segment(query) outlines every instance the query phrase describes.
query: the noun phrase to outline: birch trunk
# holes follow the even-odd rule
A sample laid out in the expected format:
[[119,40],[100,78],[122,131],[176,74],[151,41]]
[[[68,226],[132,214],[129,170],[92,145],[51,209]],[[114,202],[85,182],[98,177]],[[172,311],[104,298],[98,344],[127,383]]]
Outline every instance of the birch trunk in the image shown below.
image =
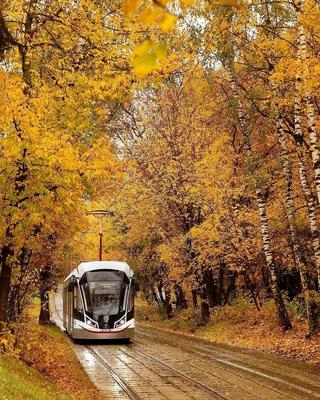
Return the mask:
[[[292,326],[279,288],[277,274],[277,268],[275,264],[271,243],[269,226],[267,214],[265,198],[256,181],[255,184],[255,189],[258,207],[263,243],[263,248],[269,273],[270,277],[270,285],[277,311],[279,322],[283,329],[287,330],[292,328]],[[240,128],[243,136],[244,144],[247,153],[247,157],[250,164],[254,158],[250,139],[250,135],[246,126],[246,120],[243,108],[243,106],[238,94],[232,68],[228,67],[228,72],[233,93],[233,97],[236,101],[237,114]]]
[[[318,316],[315,312],[317,305],[312,295],[312,288],[308,271],[307,262],[303,250],[300,244],[296,224],[295,205],[292,184],[292,169],[290,156],[288,150],[285,132],[283,126],[283,122],[280,115],[278,119],[277,129],[278,139],[280,146],[280,153],[282,164],[283,174],[286,181],[286,210],[288,221],[290,234],[294,255],[300,275],[302,288],[306,305],[309,330],[310,335],[317,330],[318,324]],[[317,250],[320,251],[320,246]]]
[[312,245],[314,253],[315,262],[317,270],[318,285],[320,288],[320,244],[318,223],[316,215],[316,207],[314,199],[307,179],[307,175],[301,152],[299,150],[299,162],[298,160],[300,182],[302,187],[305,198],[307,202],[309,222],[311,232],[312,240]]
[[[318,281],[318,286],[320,283],[319,281],[320,277],[320,244],[319,235],[318,224],[316,216],[315,205],[314,199],[307,180],[307,175],[305,169],[304,163],[302,158],[302,154],[300,152],[298,166],[299,164],[299,175],[302,188],[307,202],[309,221],[312,239],[312,243],[317,271]],[[317,302],[317,297],[315,293],[310,290],[308,294],[309,300],[309,319],[310,321],[309,326],[310,334],[312,334],[319,329],[319,308]]]
[[[320,205],[320,157],[316,124],[315,108],[310,91],[307,84],[303,79],[303,76],[308,76],[308,53],[306,36],[304,27],[299,23],[299,18],[302,13],[302,7],[304,2],[300,2],[296,4],[298,25],[297,52],[297,58],[302,69],[303,70],[297,72],[296,83],[297,95],[301,97],[305,102],[307,122],[307,127],[310,143],[310,149],[313,165],[315,179],[315,183],[318,202]],[[301,99],[300,101],[300,110],[301,108]]]
[[[296,93],[294,109],[294,120],[295,138],[297,147],[300,184],[303,190],[305,198],[307,202],[309,223],[312,237],[312,243],[316,267],[317,273],[318,286],[320,291],[320,244],[318,224],[316,214],[316,209],[317,205],[312,194],[307,178],[307,174],[305,168],[302,149],[303,141],[302,114],[303,116],[302,103],[302,99],[301,95],[302,91],[302,87],[301,77],[297,73],[296,82]],[[306,99],[306,104],[308,115],[308,129],[310,140],[311,151],[313,154],[313,164],[319,165],[319,152],[317,146],[317,144],[314,151],[312,151],[311,136],[313,137],[313,143],[316,144],[317,138],[314,122],[315,122],[314,116],[313,103],[308,95]],[[299,32],[302,31],[298,41],[299,43],[303,42],[303,51],[306,52],[306,48],[305,37],[303,27],[299,27]],[[319,204],[319,194],[316,171],[315,173],[316,185],[318,201]]]
[[[298,46],[297,57],[300,64],[303,69],[302,73],[298,70],[296,77],[296,93],[294,111],[294,120],[295,138],[297,146],[299,174],[300,182],[307,203],[309,223],[311,232],[314,257],[317,271],[318,283],[320,285],[320,246],[318,224],[316,214],[316,205],[308,183],[303,156],[302,146],[303,144],[303,136],[302,117],[303,113],[302,106],[302,99],[305,99],[308,132],[315,179],[315,184],[318,201],[320,205],[320,165],[319,150],[317,142],[317,135],[315,121],[315,115],[313,103],[309,90],[302,80],[302,77],[308,62],[307,45],[304,28],[299,22],[299,16],[303,10],[301,1],[296,7],[297,11],[298,36],[297,45]],[[311,334],[318,330],[319,326],[319,319],[317,302],[315,298],[315,294],[311,291],[308,291],[307,295],[309,302],[308,313],[309,311],[309,330]]]

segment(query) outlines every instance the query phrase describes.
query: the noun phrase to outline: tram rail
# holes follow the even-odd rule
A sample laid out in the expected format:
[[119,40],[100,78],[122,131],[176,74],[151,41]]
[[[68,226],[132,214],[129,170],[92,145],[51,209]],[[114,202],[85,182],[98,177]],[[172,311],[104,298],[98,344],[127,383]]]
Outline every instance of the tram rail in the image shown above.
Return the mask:
[[[245,378],[246,380],[251,382],[261,387],[263,387],[269,390],[286,398],[286,399],[290,399],[293,397],[287,397],[289,396],[281,391],[282,390],[275,389],[267,385],[250,378],[246,377]],[[193,367],[192,368],[197,370],[203,373],[203,369],[193,364],[189,364]],[[238,377],[243,379],[245,377],[244,376],[237,372],[235,372],[234,375],[238,376]],[[221,377],[218,378],[228,384],[232,383],[228,380]],[[146,344],[138,340],[134,340],[136,341],[134,342],[142,345],[145,346]],[[190,353],[194,355],[199,355],[198,353],[194,352]],[[207,371],[206,372],[207,374],[211,375],[213,374]],[[200,355],[203,357],[203,354]]]
[[[176,346],[183,350],[191,354],[196,355],[208,360],[212,360],[224,365],[226,365],[234,369],[262,378],[298,391],[318,399],[320,399],[320,394],[311,389],[306,388],[296,384],[289,382],[277,377],[264,373],[253,368],[250,368],[221,357],[217,357],[207,352],[200,351],[182,344],[172,343],[155,335],[149,333],[147,334],[139,331],[139,336],[144,336],[150,338],[159,342],[166,343],[167,345]],[[275,390],[269,387],[270,386],[264,386],[282,395],[283,393],[279,390]],[[145,344],[136,339],[135,341],[136,343]],[[253,381],[262,386],[263,386],[260,382]],[[208,346],[205,347],[209,350]]]
[[131,400],[142,400],[142,397],[122,378],[116,373],[98,352],[95,351],[92,347],[87,345],[86,347],[90,353],[101,366],[108,371],[108,372],[112,378],[118,385],[127,395]]
[[[159,365],[172,373],[190,383],[195,387],[209,394],[213,399],[220,400],[228,400],[228,399],[212,388],[207,386],[203,384],[197,380],[178,370],[166,364],[162,361],[149,354],[146,353],[141,349],[129,344],[128,347],[145,358]],[[123,352],[128,355],[127,351],[121,350]],[[134,358],[131,354],[130,357]]]

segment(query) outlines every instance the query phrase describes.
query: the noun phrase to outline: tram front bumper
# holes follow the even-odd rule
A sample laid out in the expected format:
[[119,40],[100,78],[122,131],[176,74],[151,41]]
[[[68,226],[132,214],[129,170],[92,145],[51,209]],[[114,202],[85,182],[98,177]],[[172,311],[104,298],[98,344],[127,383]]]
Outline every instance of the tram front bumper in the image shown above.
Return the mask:
[[94,331],[81,327],[83,328],[74,328],[73,333],[73,335],[72,335],[74,339],[107,340],[122,339],[132,339],[134,336],[134,328],[130,328],[130,327],[124,329],[120,331]]

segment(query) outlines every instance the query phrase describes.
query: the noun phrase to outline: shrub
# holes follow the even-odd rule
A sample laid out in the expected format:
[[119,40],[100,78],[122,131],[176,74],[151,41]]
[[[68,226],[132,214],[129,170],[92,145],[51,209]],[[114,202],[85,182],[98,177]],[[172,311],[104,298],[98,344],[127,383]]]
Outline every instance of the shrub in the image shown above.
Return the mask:
[[212,319],[217,322],[227,321],[232,324],[242,323],[246,321],[251,318],[255,310],[254,306],[248,297],[244,293],[238,297],[234,299],[231,303],[214,309]]

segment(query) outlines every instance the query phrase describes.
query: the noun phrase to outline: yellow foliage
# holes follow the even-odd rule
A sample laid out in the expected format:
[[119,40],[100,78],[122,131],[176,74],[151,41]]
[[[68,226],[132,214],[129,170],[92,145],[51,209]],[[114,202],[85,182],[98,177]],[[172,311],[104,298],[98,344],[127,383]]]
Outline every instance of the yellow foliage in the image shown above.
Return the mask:
[[167,6],[167,4],[169,4],[171,0],[154,0],[155,3],[163,7]]
[[[260,287],[265,256],[274,255],[274,265],[297,265],[290,246],[292,230],[288,230],[288,183],[292,186],[294,223],[301,246],[311,252],[314,242],[310,241],[310,195],[301,191],[298,158],[305,165],[312,192],[318,180],[311,180],[319,163],[317,146],[320,124],[317,102],[320,95],[319,38],[319,8],[314,0],[301,4],[301,10],[290,3],[276,2],[271,7],[232,0],[209,2],[154,0],[124,0],[120,12],[109,2],[63,0],[31,3],[29,12],[24,0],[5,2],[1,10],[0,25],[7,27],[9,40],[1,47],[0,86],[3,95],[0,99],[0,190],[1,194],[0,237],[2,248],[9,244],[13,271],[12,282],[19,283],[20,255],[26,247],[42,266],[46,253],[46,240],[51,235],[58,236],[54,260],[63,265],[86,254],[90,258],[96,256],[96,224],[83,215],[89,207],[111,208],[113,216],[103,221],[108,239],[105,249],[110,256],[128,258],[145,278],[146,285],[164,282],[169,288],[178,283],[188,289],[198,285],[205,268],[224,263],[231,269],[240,273],[249,268]],[[279,122],[284,123],[288,149],[287,161],[279,149]],[[257,204],[257,188],[261,189],[260,210],[266,205],[268,217],[259,219]],[[316,282],[315,258],[307,253],[308,271]],[[32,16],[32,30],[20,23]],[[303,29],[306,46],[299,46],[298,39]],[[271,251],[265,251],[271,238]],[[288,177],[286,166],[293,175]]]
[[167,50],[165,45],[159,44],[150,40],[147,40],[137,47],[135,49],[133,53],[133,62],[134,72],[138,75],[143,75],[147,74],[151,72],[156,68],[166,55]]
[[134,12],[140,6],[141,2],[141,0],[125,0],[123,6],[124,11],[126,14],[130,14]]
[[174,15],[168,13],[167,12],[161,21],[160,24],[161,29],[166,32],[170,31],[175,28],[177,17]]
[[183,7],[187,7],[191,6],[194,2],[194,0],[180,0],[180,2],[182,6]]

